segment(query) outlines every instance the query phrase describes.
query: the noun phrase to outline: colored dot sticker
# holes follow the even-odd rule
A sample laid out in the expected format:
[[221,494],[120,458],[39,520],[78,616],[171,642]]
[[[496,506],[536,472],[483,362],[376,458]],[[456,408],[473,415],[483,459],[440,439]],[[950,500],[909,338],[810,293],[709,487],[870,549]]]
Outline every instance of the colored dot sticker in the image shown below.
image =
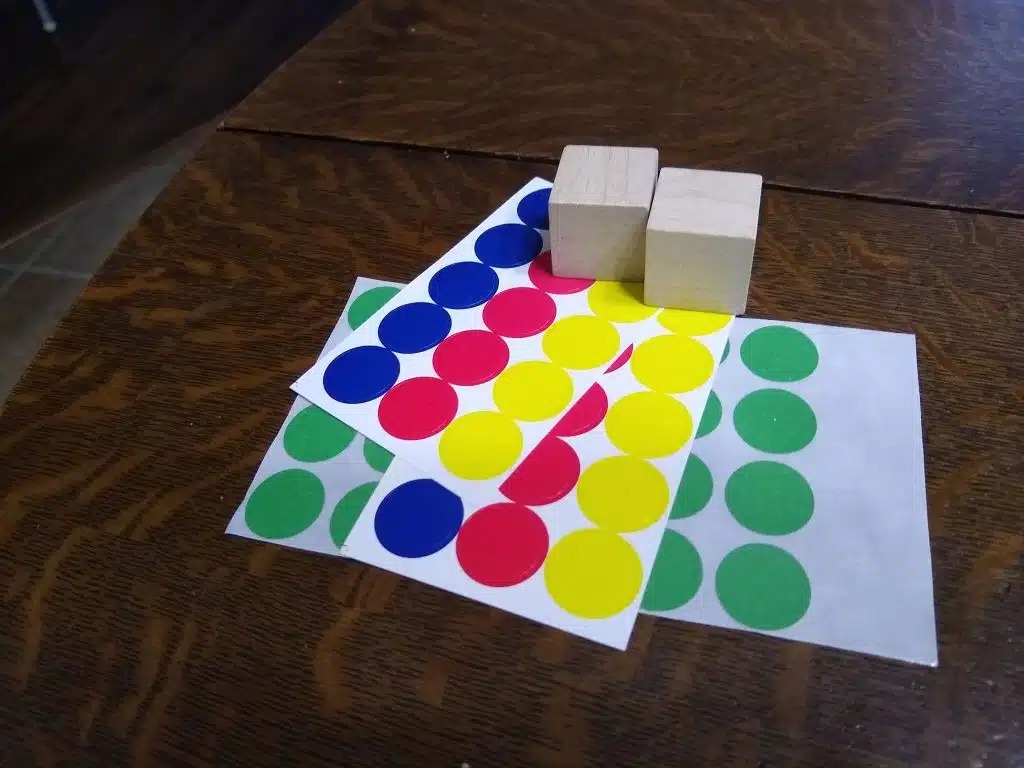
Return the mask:
[[378,408],[378,419],[381,426],[387,433],[400,440],[421,440],[438,433],[451,423],[458,409],[458,397],[450,384],[434,377],[415,377],[399,383],[382,398]]
[[317,518],[322,510],[325,499],[324,485],[315,474],[303,469],[287,469],[268,476],[253,491],[246,503],[245,520],[251,531],[258,536],[275,540],[289,538],[308,528]]
[[813,341],[797,329],[785,326],[765,326],[750,333],[741,344],[740,356],[747,368],[760,377],[775,382],[794,382],[805,378],[813,373],[817,367],[819,359],[817,349]]
[[348,324],[353,331],[359,327],[396,295],[399,291],[399,287],[379,286],[365,292],[353,300],[348,313]]
[[674,610],[686,605],[697,593],[703,580],[703,570],[701,558],[696,548],[686,537],[673,530],[666,530],[661,541],[644,595],[641,606],[643,610],[660,612]]
[[487,328],[499,335],[508,338],[526,338],[542,332],[554,321],[557,311],[554,300],[547,294],[535,288],[523,287],[515,287],[499,293],[486,304],[483,311],[482,319]]
[[713,491],[713,480],[711,472],[705,463],[697,456],[691,453],[687,460],[681,481],[676,494],[670,513],[670,519],[680,519],[692,516],[703,509],[710,501]]
[[711,378],[714,368],[714,358],[705,346],[689,337],[674,335],[663,335],[651,338],[641,343],[634,352],[630,362],[631,370],[638,381],[645,386],[655,391],[673,394],[691,391],[701,386]]
[[731,347],[731,344],[729,340],[727,340],[719,363],[724,363],[727,359],[729,355]]
[[499,374],[508,364],[510,353],[507,343],[498,335],[490,331],[473,329],[456,333],[444,340],[433,352],[433,367],[438,376],[449,383],[462,386],[473,386],[487,382]]
[[325,391],[333,400],[348,404],[357,404],[374,400],[389,390],[397,380],[400,372],[400,365],[397,357],[391,350],[373,346],[362,346],[347,350],[334,359],[326,368],[323,377],[323,386]]
[[731,315],[707,312],[675,309],[665,309],[660,312],[657,319],[661,326],[675,333],[688,336],[701,336],[713,333],[725,327],[733,317]]
[[608,367],[605,371],[605,373],[611,373],[623,367],[630,359],[632,355],[634,347],[631,343]]
[[504,482],[499,489],[509,500],[528,506],[542,506],[561,499],[572,491],[580,475],[580,461],[574,449],[566,442],[556,437],[549,436],[544,438]]
[[530,578],[542,566],[548,551],[548,533],[544,522],[529,508],[513,503],[497,503],[482,508],[470,516],[462,526],[456,540],[456,554],[459,564],[468,577],[484,586],[500,588],[516,585]]
[[593,312],[600,317],[615,323],[629,323],[638,322],[650,317],[660,310],[656,307],[651,307],[642,303],[643,284],[605,281],[598,281],[587,292],[588,304]]
[[609,531],[598,529],[582,529],[568,534],[555,543],[545,561],[544,570],[545,586],[555,602],[569,614],[586,619],[601,619],[611,617],[625,610],[639,595],[643,578],[643,567],[638,554],[625,539]]
[[745,545],[731,551],[722,561],[716,573],[716,591],[723,608],[735,621],[749,628],[765,631],[781,630],[794,625],[803,617],[809,607],[811,598],[811,584],[802,566],[792,555],[777,546],[756,543]]
[[610,440],[623,453],[644,458],[658,458],[672,455],[682,448],[694,432],[692,419],[686,407],[670,396],[655,392],[636,392],[625,396],[612,405],[605,420],[605,429]]
[[466,414],[457,418],[442,434],[438,449],[441,462],[449,472],[458,477],[469,480],[481,480],[496,477],[512,467],[523,449],[523,438],[520,429],[510,417],[501,413],[481,411]]
[[697,438],[701,438],[713,432],[720,422],[722,417],[723,410],[721,400],[715,392],[711,390],[697,430]]
[[605,417],[608,407],[607,395],[601,386],[594,383],[563,417],[559,421],[552,430],[551,434],[564,437],[581,435],[595,428]]
[[528,194],[521,199],[517,207],[517,214],[524,224],[535,229],[545,230],[549,229],[549,201],[551,188],[537,190]]
[[589,370],[606,364],[614,358],[620,345],[619,333],[609,321],[590,315],[573,315],[559,319],[545,331],[542,343],[543,350],[552,361],[565,368],[572,370]]
[[486,302],[497,292],[499,281],[497,273],[489,266],[475,262],[468,261],[451,264],[443,268],[433,275],[429,282],[428,293],[431,299],[438,305],[451,309],[464,309],[478,306]]
[[576,488],[579,506],[584,515],[596,525],[607,530],[622,533],[643,530],[658,520],[667,509],[669,502],[669,490],[666,480],[659,470],[646,461],[630,456],[611,456],[599,460],[583,471]]
[[369,482],[356,487],[345,494],[335,507],[331,517],[329,529],[332,542],[339,548],[343,545],[377,486],[377,482]]
[[808,404],[798,396],[782,389],[762,389],[749,393],[741,399],[734,409],[733,418],[735,430],[748,445],[763,452],[775,454],[791,453],[805,448],[814,438],[817,426],[815,414]]
[[393,352],[407,354],[418,353],[436,346],[446,337],[451,328],[451,317],[444,308],[429,302],[416,302],[396,307],[386,314],[378,327],[378,336],[382,345]]
[[492,395],[495,404],[501,412],[519,421],[542,421],[553,417],[566,408],[572,399],[573,383],[568,373],[553,363],[545,361],[525,361],[509,367],[499,375],[495,382]]
[[566,295],[578,293],[590,287],[596,281],[589,279],[555,277],[552,272],[551,255],[550,251],[545,251],[532,262],[528,270],[528,277],[535,287],[549,294],[560,295]]
[[288,424],[284,431],[283,444],[287,454],[298,461],[307,462],[319,462],[336,456],[344,451],[355,437],[355,430],[316,406],[310,405],[298,413]]
[[380,502],[374,518],[374,529],[379,542],[386,550],[399,557],[412,558],[426,557],[441,550],[454,539],[463,521],[464,510],[462,501],[458,496],[431,479],[418,479],[401,484],[388,492]]
[[528,263],[541,253],[543,242],[541,235],[534,228],[521,224],[508,223],[496,225],[483,232],[477,239],[474,245],[475,254],[482,263],[495,268],[512,268]]
[[368,438],[364,438],[363,453],[364,458],[369,466],[376,471],[382,473],[386,471],[390,465],[393,459],[393,454],[375,442]]
[[741,524],[753,532],[768,535],[785,535],[799,530],[811,519],[814,507],[814,497],[811,487],[798,471],[782,463],[771,461],[757,461],[742,466],[728,478],[725,488],[725,501],[733,517]]

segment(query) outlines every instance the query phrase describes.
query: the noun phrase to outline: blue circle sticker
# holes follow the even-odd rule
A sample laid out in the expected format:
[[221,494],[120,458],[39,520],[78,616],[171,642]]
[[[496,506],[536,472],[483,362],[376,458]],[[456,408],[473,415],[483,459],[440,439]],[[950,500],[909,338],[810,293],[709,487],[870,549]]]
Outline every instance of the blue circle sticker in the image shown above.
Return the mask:
[[464,515],[463,502],[458,496],[432,479],[417,479],[398,486],[386,494],[376,512],[374,522],[375,533],[382,546],[394,555],[409,558],[424,557],[440,551],[454,539],[462,524]]
[[477,262],[467,261],[448,265],[434,274],[429,283],[428,292],[431,299],[439,305],[451,309],[468,309],[483,304],[496,293],[499,283],[498,275],[490,266]]
[[534,191],[522,198],[517,207],[517,213],[520,219],[527,225],[534,228],[544,230],[549,229],[549,201],[551,188]]
[[388,349],[394,352],[408,354],[422,352],[439,344],[447,335],[451,328],[451,317],[444,308],[430,302],[417,302],[399,306],[389,312],[382,320],[378,328],[378,336],[382,344]]
[[542,236],[533,228],[523,224],[507,223],[494,226],[483,232],[477,239],[474,245],[475,252],[479,260],[485,264],[497,268],[512,268],[528,263],[540,254],[543,244]]
[[400,365],[395,353],[383,348],[374,346],[361,346],[345,351],[328,365],[323,376],[323,386],[326,393],[333,399],[342,403],[354,404],[368,402],[382,396],[394,385],[398,378],[400,370]]

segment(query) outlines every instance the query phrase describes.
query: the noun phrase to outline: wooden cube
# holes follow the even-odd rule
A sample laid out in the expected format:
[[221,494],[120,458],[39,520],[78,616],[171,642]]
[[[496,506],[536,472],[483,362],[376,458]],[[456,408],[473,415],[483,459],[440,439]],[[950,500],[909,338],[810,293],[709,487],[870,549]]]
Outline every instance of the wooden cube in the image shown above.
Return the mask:
[[569,145],[563,150],[550,197],[549,210],[551,234],[552,271],[555,276],[603,280],[640,281],[644,279],[644,250],[645,230],[658,170],[658,150],[651,148],[576,146]]
[[745,312],[758,224],[762,177],[754,174],[663,167],[660,173],[647,225],[644,289],[644,300],[647,305],[735,314]]

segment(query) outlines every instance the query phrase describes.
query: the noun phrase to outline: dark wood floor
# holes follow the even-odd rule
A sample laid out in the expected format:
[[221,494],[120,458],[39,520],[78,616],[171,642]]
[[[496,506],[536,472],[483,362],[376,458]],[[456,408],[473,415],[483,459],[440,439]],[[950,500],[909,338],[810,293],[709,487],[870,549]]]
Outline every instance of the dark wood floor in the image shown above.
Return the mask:
[[172,139],[230,109],[288,57],[352,4],[352,0],[206,0],[202,3],[178,3],[171,0],[51,0],[51,8],[59,26],[56,35],[43,33],[30,0],[0,0],[0,191],[0,242],[65,208],[100,185],[120,177]]

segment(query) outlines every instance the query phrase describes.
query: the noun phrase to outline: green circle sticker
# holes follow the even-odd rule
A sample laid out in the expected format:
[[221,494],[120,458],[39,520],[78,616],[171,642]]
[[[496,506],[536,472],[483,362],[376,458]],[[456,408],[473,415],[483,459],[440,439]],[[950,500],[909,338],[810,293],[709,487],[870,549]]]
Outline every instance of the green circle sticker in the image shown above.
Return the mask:
[[677,491],[670,513],[670,519],[679,519],[691,516],[703,509],[710,500],[713,490],[713,481],[711,473],[706,464],[697,456],[691,453],[685,466],[683,476]]
[[765,379],[776,382],[791,382],[801,380],[813,373],[819,362],[818,351],[813,341],[799,330],[785,326],[765,326],[749,334],[742,343],[740,353],[742,361],[753,373]]
[[348,323],[351,329],[355,330],[374,314],[399,292],[399,287],[380,286],[371,289],[360,295],[352,302],[348,314]]
[[697,430],[696,437],[701,438],[712,432],[718,425],[721,419],[723,410],[721,400],[713,390],[709,396]]
[[735,621],[749,628],[766,631],[779,630],[792,626],[804,616],[810,604],[811,586],[804,569],[794,557],[781,548],[765,544],[755,543],[739,547],[728,553],[719,566],[716,575],[716,591],[723,608]]
[[330,522],[330,533],[333,543],[340,548],[344,543],[370,498],[377,485],[377,482],[369,482],[356,487],[345,494],[335,507]]
[[725,500],[730,512],[739,523],[754,532],[766,535],[782,535],[792,533],[803,527],[811,518],[814,507],[814,497],[811,487],[798,471],[782,463],[771,461],[757,461],[742,466],[731,475],[725,484]]
[[817,424],[814,412],[802,398],[788,391],[779,389],[760,389],[745,395],[735,407],[733,415],[735,429],[742,439],[753,448],[773,454],[789,453],[803,449],[810,443],[816,434]]
[[720,364],[725,362],[729,355],[731,347],[729,340],[727,340],[723,350],[723,353],[720,359]]
[[371,468],[382,473],[386,471],[390,465],[394,455],[378,444],[368,438],[364,438],[363,453],[365,459]]
[[700,556],[693,544],[684,536],[673,530],[666,530],[663,536],[642,602],[642,609],[649,611],[665,611],[677,609],[690,601],[697,593],[703,579],[703,570]]
[[296,535],[310,526],[319,516],[325,502],[325,491],[322,483],[316,475],[304,469],[289,469],[274,474],[264,479],[253,491],[246,505],[245,518],[247,525],[254,534],[269,539],[283,539]]
[[294,459],[304,462],[319,462],[336,456],[346,449],[355,437],[355,430],[316,406],[310,405],[297,414],[288,424],[284,433],[283,443],[286,452]]

